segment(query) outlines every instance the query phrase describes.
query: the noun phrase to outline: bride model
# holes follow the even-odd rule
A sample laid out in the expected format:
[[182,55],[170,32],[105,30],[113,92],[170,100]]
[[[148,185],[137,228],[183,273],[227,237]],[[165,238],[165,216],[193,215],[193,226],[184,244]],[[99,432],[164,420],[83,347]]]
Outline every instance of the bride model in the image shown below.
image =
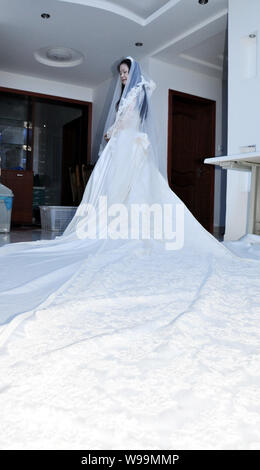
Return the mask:
[[[105,126],[104,138],[101,144],[99,158],[85,190],[82,201],[73,219],[62,236],[53,240],[11,244],[0,249],[1,270],[0,289],[0,323],[4,324],[20,313],[29,312],[77,274],[84,264],[88,264],[88,257],[103,252],[108,252],[112,263],[118,250],[141,254],[162,251],[186,253],[192,252],[209,253],[224,256],[230,256],[226,249],[201,227],[181,201],[170,189],[167,182],[159,171],[159,159],[156,140],[153,130],[150,102],[150,97],[155,87],[154,82],[144,77],[138,63],[129,57],[120,62],[118,79]],[[95,260],[102,259],[103,255],[98,255]]]
[[[10,447],[9,434],[16,448],[174,448],[247,448],[258,439],[256,430],[245,431],[247,422],[258,422],[257,407],[251,408],[250,402],[257,403],[253,383],[258,369],[254,345],[259,313],[259,262],[235,256],[204,229],[170,188],[159,170],[159,159],[152,125],[150,100],[155,84],[144,76],[138,63],[130,56],[119,63],[119,75],[106,123],[99,157],[85,190],[81,204],[63,235],[54,240],[11,244],[0,248],[0,345],[7,347],[5,362],[8,371],[11,365],[12,378],[4,377],[1,408],[6,414],[1,420],[5,433],[2,439],[3,446]],[[236,401],[232,401],[233,390],[238,390],[243,381],[243,389]],[[250,376],[249,382],[241,369],[243,363]]]

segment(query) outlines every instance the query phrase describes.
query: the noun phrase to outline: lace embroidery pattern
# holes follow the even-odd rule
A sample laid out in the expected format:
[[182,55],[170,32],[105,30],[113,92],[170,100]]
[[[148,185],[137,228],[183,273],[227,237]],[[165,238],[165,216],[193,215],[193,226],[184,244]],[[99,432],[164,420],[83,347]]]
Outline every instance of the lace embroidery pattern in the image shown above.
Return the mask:
[[151,94],[156,87],[154,81],[146,82],[142,76],[142,81],[136,86],[131,89],[126,98],[122,98],[120,103],[115,122],[107,131],[107,135],[109,139],[119,131],[128,126],[126,120],[130,121],[133,114],[136,110],[136,102],[138,95],[142,94],[143,88],[141,87],[145,86],[147,93]]
[[132,100],[134,100],[142,90],[143,85],[144,85],[147,91],[151,94],[156,87],[156,83],[152,81],[148,82],[142,77],[142,81],[132,88],[128,94],[126,98],[123,98],[119,106],[119,109],[118,114],[119,114],[124,111],[124,110]]

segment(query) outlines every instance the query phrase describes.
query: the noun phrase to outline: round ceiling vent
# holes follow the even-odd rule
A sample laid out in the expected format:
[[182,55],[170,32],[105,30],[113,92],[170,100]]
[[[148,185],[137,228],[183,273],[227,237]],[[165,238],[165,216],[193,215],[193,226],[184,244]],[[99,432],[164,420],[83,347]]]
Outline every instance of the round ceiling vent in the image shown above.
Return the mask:
[[73,49],[64,47],[46,47],[34,52],[34,56],[37,61],[44,64],[49,66],[60,67],[72,67],[78,65],[83,62],[84,57],[82,53]]

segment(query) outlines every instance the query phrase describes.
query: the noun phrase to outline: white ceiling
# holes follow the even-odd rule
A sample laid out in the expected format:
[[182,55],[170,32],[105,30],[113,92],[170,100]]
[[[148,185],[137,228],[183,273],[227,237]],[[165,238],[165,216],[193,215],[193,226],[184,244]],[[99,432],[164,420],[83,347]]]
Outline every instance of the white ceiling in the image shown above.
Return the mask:
[[195,46],[188,50],[187,50],[186,54],[190,57],[192,57],[196,60],[201,61],[205,61],[215,67],[222,69],[223,63],[223,55],[225,44],[225,36],[221,30],[220,32],[210,37],[205,41]]
[[102,9],[123,16],[136,22],[141,25],[145,26],[156,18],[170,9],[182,0],[142,0],[142,3],[138,0],[98,0],[94,1],[90,0],[77,0],[73,1],[69,0],[59,0],[70,3],[75,3],[83,5]]
[[[176,64],[215,76],[221,76],[227,13],[228,0],[211,0],[204,6],[198,4],[197,0],[51,0],[0,0],[0,70],[14,72],[89,87],[93,87],[110,77],[115,63],[123,56],[130,55],[140,60],[148,55],[166,62]],[[73,67],[52,67],[36,61],[34,52],[47,47],[62,47],[71,48],[84,55],[83,63]],[[44,11],[52,16],[47,20],[40,18]],[[139,49],[134,45],[139,41],[145,44]]]
[[144,20],[154,13],[162,7],[169,3],[168,0],[149,0],[145,1],[135,0],[130,1],[128,0],[114,0],[112,3],[118,6],[121,6],[139,16]]

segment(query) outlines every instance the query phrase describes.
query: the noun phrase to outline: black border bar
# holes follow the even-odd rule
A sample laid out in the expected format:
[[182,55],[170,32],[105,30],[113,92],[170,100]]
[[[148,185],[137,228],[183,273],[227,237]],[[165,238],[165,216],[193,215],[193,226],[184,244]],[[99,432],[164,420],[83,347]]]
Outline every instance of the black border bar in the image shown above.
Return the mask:
[[57,465],[57,468],[65,468],[74,469],[79,468],[86,469],[92,468],[119,469],[125,467],[144,467],[151,466],[155,469],[159,467],[169,468],[170,467],[176,468],[183,466],[190,469],[196,468],[210,468],[214,465],[220,467],[229,464],[233,467],[239,465],[245,468],[254,468],[256,459],[260,457],[260,450],[1,450],[1,458],[8,462],[9,465],[21,468],[22,464],[27,468],[36,468],[44,466],[47,470],[49,466]]

